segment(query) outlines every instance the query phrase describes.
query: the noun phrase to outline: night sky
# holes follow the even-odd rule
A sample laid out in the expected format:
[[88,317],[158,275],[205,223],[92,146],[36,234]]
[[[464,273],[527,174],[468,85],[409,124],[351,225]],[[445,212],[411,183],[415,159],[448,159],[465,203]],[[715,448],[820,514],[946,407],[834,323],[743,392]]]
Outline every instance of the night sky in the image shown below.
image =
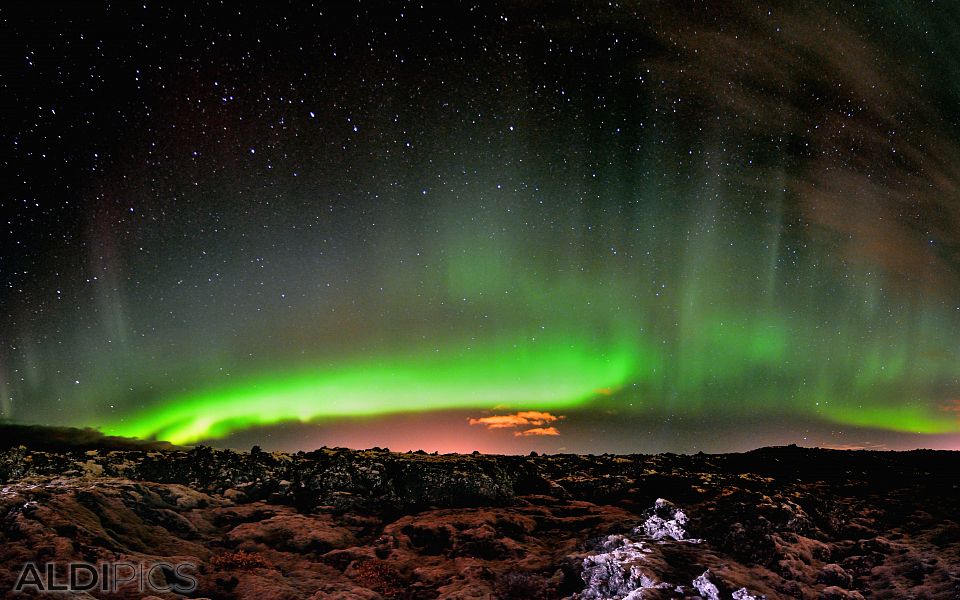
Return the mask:
[[0,416],[15,423],[93,427],[114,435],[288,450],[333,446],[490,452],[725,451],[788,443],[837,447],[960,449],[960,6],[954,2],[813,3],[669,2],[330,2],[311,6],[268,3],[256,9],[229,2],[169,8],[155,2],[0,7],[3,205],[0,257]]

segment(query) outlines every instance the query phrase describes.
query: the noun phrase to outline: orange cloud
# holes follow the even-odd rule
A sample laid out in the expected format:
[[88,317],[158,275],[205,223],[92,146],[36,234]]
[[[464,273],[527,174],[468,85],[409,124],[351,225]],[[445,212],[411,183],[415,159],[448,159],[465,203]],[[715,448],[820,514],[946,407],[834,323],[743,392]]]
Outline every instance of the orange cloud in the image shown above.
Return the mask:
[[469,418],[469,425],[483,425],[490,429],[512,428],[530,424],[527,420],[522,418],[517,415],[504,415],[500,416],[494,416],[478,418]]
[[[564,418],[547,412],[533,411],[521,411],[514,414],[504,415],[499,415],[477,418],[469,418],[468,422],[471,426],[481,425],[491,429],[503,429],[529,427],[534,428],[521,432],[517,432],[517,435],[560,435],[554,427],[542,427],[550,423],[553,423]],[[555,433],[528,433],[529,431],[551,431]]]
[[544,423],[554,422],[565,417],[563,416],[556,416],[547,412],[529,411],[521,411],[523,412],[518,412],[516,416],[526,419],[532,424],[538,425]]
[[523,436],[559,436],[560,432],[554,427],[541,427],[539,428],[535,428],[514,432],[514,435],[518,437]]

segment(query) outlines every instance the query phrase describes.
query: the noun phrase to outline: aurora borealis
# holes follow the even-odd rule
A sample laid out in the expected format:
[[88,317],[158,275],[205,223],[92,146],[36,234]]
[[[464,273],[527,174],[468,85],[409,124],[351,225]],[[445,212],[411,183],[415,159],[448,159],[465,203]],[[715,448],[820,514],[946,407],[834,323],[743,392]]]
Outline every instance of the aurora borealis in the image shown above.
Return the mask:
[[[779,442],[844,447],[960,447],[960,38],[953,4],[884,2],[862,9],[828,1],[802,12],[781,4],[654,2],[425,4],[346,2],[249,9],[205,3],[193,7],[65,5],[38,12],[3,8],[4,163],[10,172],[0,255],[0,412],[12,422],[93,427],[110,435],[304,450],[325,444],[471,451],[723,451]],[[478,426],[482,418],[540,412],[551,417],[525,429]]]

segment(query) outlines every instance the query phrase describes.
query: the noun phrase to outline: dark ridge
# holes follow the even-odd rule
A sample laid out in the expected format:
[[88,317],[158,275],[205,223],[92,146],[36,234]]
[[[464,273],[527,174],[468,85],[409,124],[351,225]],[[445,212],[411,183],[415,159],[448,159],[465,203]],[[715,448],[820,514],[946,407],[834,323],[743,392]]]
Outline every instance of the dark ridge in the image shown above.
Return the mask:
[[65,452],[77,450],[174,450],[179,448],[168,442],[152,440],[142,440],[106,435],[92,428],[54,427],[49,426],[0,423],[0,448],[6,449],[21,446],[49,452]]

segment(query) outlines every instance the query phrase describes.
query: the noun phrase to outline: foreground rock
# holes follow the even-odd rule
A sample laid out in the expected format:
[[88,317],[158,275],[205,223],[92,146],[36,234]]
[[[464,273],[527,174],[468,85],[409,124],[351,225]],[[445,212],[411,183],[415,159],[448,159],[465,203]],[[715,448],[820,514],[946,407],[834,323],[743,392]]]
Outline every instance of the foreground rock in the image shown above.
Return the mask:
[[[946,452],[877,453],[775,448],[735,455],[579,456],[512,456],[397,454],[382,450],[325,449],[294,455],[211,450],[83,450],[38,452],[19,447],[0,453],[0,589],[11,590],[25,563],[190,563],[198,586],[189,597],[272,599],[506,599],[771,598],[960,598],[960,456]],[[122,589],[118,596],[92,591],[75,597],[142,598],[138,589]],[[154,597],[179,599],[182,595],[158,592]]]

